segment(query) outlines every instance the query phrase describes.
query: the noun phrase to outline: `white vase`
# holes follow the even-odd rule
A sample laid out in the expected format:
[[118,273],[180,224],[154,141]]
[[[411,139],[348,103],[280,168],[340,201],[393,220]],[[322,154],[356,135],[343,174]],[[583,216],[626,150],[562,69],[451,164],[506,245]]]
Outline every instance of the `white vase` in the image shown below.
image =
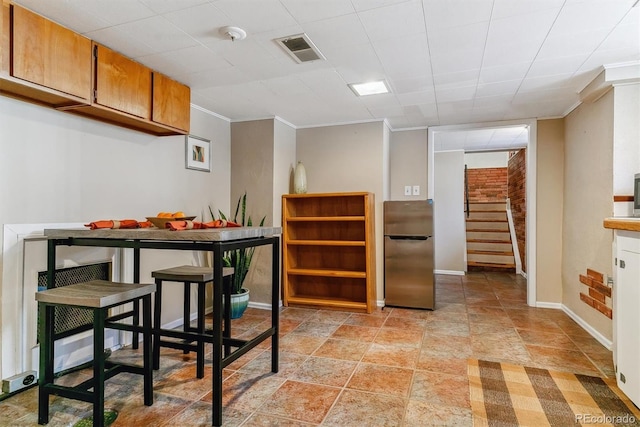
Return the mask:
[[304,166],[302,162],[298,161],[298,162],[295,168],[294,174],[293,185],[295,194],[302,194],[307,193],[307,186],[306,171]]

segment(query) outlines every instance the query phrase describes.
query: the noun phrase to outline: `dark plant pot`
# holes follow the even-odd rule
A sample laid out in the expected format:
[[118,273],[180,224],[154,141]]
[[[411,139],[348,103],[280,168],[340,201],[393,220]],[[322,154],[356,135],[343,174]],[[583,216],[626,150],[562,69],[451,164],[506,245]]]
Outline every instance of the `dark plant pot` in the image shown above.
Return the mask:
[[241,293],[235,294],[231,294],[231,313],[230,315],[231,319],[237,319],[243,316],[245,311],[248,306],[249,298],[249,290],[245,289],[241,289]]

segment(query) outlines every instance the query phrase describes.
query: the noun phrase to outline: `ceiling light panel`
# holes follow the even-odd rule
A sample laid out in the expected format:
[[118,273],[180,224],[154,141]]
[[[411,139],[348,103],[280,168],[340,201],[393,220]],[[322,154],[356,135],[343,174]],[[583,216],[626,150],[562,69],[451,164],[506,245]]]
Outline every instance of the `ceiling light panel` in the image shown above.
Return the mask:
[[349,87],[359,96],[363,96],[388,93],[389,91],[388,87],[384,81],[374,81],[372,82],[349,84]]

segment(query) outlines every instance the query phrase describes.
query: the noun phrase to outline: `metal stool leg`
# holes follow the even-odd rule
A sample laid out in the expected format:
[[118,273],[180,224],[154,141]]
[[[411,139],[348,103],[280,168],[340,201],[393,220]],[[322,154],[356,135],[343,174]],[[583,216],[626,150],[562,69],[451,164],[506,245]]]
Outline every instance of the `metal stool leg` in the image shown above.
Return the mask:
[[39,303],[38,321],[40,350],[39,367],[40,379],[39,377],[38,404],[38,424],[47,424],[49,420],[49,393],[46,387],[54,381],[53,369],[54,351],[54,307],[43,303]]
[[[205,289],[206,283],[201,282],[198,283],[197,298],[197,325],[196,332],[201,335],[204,335],[205,331]],[[200,339],[197,342],[197,372],[196,374],[197,378],[204,378],[204,362],[205,344],[204,340]]]
[[158,279],[155,280],[156,286],[156,290],[154,298],[154,312],[153,335],[153,349],[152,353],[153,357],[153,370],[159,370],[160,348],[160,344],[161,336],[160,332],[161,326],[161,317],[162,295],[162,281]]
[[[94,349],[93,360],[93,427],[104,427],[104,402],[105,380],[105,363],[104,350],[105,328],[106,309],[94,309],[93,334],[93,345]],[[138,303],[137,299],[134,303]]]
[[[184,282],[183,315],[183,331],[187,332],[191,330],[190,323],[190,298],[191,282]],[[191,352],[187,349],[183,350],[183,354],[188,354]]]
[[152,339],[151,316],[151,295],[147,295],[142,298],[143,308],[143,355],[144,399],[144,405],[149,406],[153,404],[153,380],[152,357]]

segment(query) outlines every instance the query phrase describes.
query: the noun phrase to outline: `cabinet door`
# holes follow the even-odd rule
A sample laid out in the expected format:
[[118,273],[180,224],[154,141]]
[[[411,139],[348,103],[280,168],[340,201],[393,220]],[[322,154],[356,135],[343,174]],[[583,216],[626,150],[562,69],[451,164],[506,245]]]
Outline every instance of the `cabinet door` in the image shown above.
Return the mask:
[[29,11],[13,4],[12,65],[12,76],[18,78],[82,98],[89,99],[91,90],[91,40]]
[[188,132],[190,127],[190,88],[157,72],[153,72],[153,98],[152,121],[183,130]]
[[144,66],[116,52],[101,45],[96,45],[96,60],[95,96],[94,103],[146,119],[151,119],[151,69]]

